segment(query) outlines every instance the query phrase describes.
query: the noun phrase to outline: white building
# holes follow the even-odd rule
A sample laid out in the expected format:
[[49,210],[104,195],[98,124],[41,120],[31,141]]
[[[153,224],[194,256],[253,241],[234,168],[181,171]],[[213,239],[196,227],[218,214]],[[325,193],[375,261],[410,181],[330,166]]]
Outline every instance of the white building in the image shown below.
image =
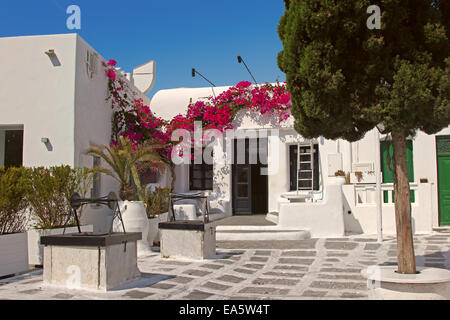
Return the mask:
[[[312,237],[344,236],[345,232],[371,234],[377,234],[377,219],[375,165],[377,160],[381,160],[382,174],[382,209],[383,233],[395,235],[395,222],[393,196],[392,173],[387,169],[385,153],[390,144],[375,128],[360,141],[352,143],[342,140],[333,141],[322,138],[311,140],[304,139],[294,130],[292,117],[279,125],[278,121],[256,113],[244,110],[239,113],[232,125],[237,132],[254,128],[260,135],[253,141],[264,147],[269,160],[268,168],[271,173],[267,176],[261,175],[260,170],[265,166],[260,164],[226,165],[215,162],[213,166],[180,164],[176,169],[176,192],[206,191],[211,200],[211,206],[217,214],[214,219],[242,214],[267,214],[267,219],[277,223],[279,228],[296,228],[309,231]],[[435,135],[427,135],[421,132],[408,144],[408,163],[411,170],[410,174],[412,197],[413,229],[415,233],[428,233],[437,227],[450,225],[450,126]],[[186,114],[188,104],[212,95],[212,88],[202,88],[192,89],[183,88],[158,91],[151,100],[151,110],[168,121],[178,114]],[[339,170],[351,173],[352,184],[336,186],[335,172]],[[214,88],[216,96],[229,88],[228,87]],[[269,128],[268,139],[261,138]],[[297,174],[304,179],[297,185]],[[377,152],[377,142],[384,157]],[[314,148],[314,156],[307,155]],[[297,156],[299,149],[302,154],[299,160]],[[220,146],[213,152],[221,152]],[[280,134],[269,130],[278,129]],[[167,178],[160,183],[169,183]],[[255,149],[250,145],[250,153]],[[362,171],[362,177],[357,173]]]
[[[384,233],[395,234],[392,176],[386,168],[385,158],[378,153],[375,145],[379,142],[383,153],[389,144],[373,129],[360,142],[351,143],[341,140],[334,141],[323,139],[305,140],[294,131],[292,117],[281,124],[276,120],[247,111],[240,111],[233,124],[238,133],[253,128],[259,135],[249,140],[249,155],[255,152],[252,142],[256,142],[266,150],[264,157],[270,159],[267,167],[269,175],[262,175],[260,170],[266,167],[265,163],[232,165],[216,163],[211,166],[180,165],[176,169],[176,192],[205,191],[210,194],[211,204],[217,218],[242,214],[265,214],[281,228],[295,228],[309,231],[312,237],[341,236],[348,232],[375,234],[377,230],[377,213],[375,185],[375,164],[379,158],[383,165],[383,201],[382,208]],[[0,65],[4,75],[0,89],[0,165],[48,166],[63,165],[92,167],[97,160],[84,154],[90,143],[109,144],[111,135],[111,104],[105,99],[108,95],[107,80],[102,63],[104,59],[77,34],[0,38]],[[413,228],[416,233],[426,233],[437,227],[450,225],[450,127],[432,136],[420,132],[409,144],[409,160],[412,196]],[[150,103],[146,95],[153,85],[155,68],[152,61],[133,70],[133,74],[126,74],[129,84],[157,115],[169,120],[179,113],[184,114],[189,103],[213,95],[211,88],[161,90],[156,93]],[[94,224],[95,231],[105,231],[110,215],[109,209],[92,207],[85,215],[85,222]],[[93,192],[98,195],[106,195],[112,190],[117,190],[117,184],[109,177],[103,176]],[[335,172],[339,170],[353,173],[352,184],[341,186],[336,184]],[[170,179],[167,174],[161,178],[160,183],[167,185]],[[216,96],[229,87],[214,88]],[[363,172],[362,180],[358,181],[355,172]]]
[[[69,165],[73,167],[92,167],[97,160],[84,154],[91,142],[101,145],[109,144],[111,136],[111,103],[105,100],[108,96],[107,79],[102,62],[103,58],[77,34],[62,34],[58,35],[32,36],[0,38],[0,68],[4,75],[0,87],[0,165],[23,165],[28,167]],[[134,75],[127,74],[127,78],[136,85],[129,84],[136,92],[145,92],[140,95],[148,105],[149,101],[145,95],[151,89],[153,82],[154,61],[134,69]],[[96,231],[104,231],[110,210],[102,207],[91,207],[85,216],[85,222],[94,224]],[[102,176],[100,182],[95,184],[95,194],[101,196],[106,195],[111,191],[117,191],[117,183],[107,176]]]

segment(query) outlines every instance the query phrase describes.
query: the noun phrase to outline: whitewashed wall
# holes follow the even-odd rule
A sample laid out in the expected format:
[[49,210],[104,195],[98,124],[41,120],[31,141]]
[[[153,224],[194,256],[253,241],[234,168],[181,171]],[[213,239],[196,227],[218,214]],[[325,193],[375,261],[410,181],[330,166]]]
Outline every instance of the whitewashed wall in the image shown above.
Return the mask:
[[[374,201],[362,202],[358,201],[354,185],[343,185],[344,201],[344,211],[345,227],[346,231],[354,233],[377,234],[377,209]],[[433,221],[431,213],[432,203],[431,197],[432,191],[432,185],[428,183],[419,184],[416,190],[416,201],[411,205],[412,211],[412,226],[414,234],[424,234],[432,232],[433,225]],[[389,235],[396,235],[395,207],[393,203],[382,203],[382,219],[383,233]],[[369,198],[374,200],[375,195]]]
[[[76,35],[72,34],[60,35],[0,38],[0,66],[3,76],[2,84],[0,88],[0,128],[10,125],[23,125],[24,134],[23,155],[23,166],[49,166],[65,164],[74,166],[74,127],[75,71]],[[53,150],[49,151],[41,141],[43,137],[49,138]],[[51,59],[44,52],[50,49],[55,49],[56,58]]]
[[[96,52],[89,44],[77,35],[76,43],[75,102],[75,117],[74,162],[75,166],[84,167],[93,167],[93,157],[85,154],[91,143],[99,145],[109,145],[111,137],[111,124],[112,110],[110,101],[105,100],[109,96],[108,87],[108,78],[106,77],[105,68],[101,62],[108,61],[98,53],[99,57],[95,73],[90,79],[86,70],[87,51]],[[110,221],[112,217],[111,210],[104,206],[85,206],[86,210],[84,214],[84,223],[94,225],[94,231],[101,232],[109,231]],[[118,182],[109,176],[102,174],[101,177],[100,196],[107,196],[112,190],[118,197],[119,186]],[[138,94],[136,98],[144,98],[144,103],[149,104],[149,99],[129,82],[128,83],[129,88]],[[101,166],[108,166],[102,159]]]

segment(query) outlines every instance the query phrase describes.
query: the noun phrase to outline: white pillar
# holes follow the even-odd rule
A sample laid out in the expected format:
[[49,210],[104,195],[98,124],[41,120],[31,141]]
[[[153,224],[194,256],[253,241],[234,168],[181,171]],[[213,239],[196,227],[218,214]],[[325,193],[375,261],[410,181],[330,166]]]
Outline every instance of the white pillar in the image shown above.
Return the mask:
[[383,242],[382,216],[382,212],[381,181],[381,173],[380,144],[379,133],[377,129],[374,130],[375,144],[375,162],[376,184],[376,195],[377,217],[377,236],[378,242]]

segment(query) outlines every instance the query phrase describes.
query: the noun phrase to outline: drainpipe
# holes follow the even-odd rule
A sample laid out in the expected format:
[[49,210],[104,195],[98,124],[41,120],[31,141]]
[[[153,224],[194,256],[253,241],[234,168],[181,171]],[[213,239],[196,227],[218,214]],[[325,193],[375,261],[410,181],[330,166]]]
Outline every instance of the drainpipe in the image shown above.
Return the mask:
[[380,139],[378,130],[374,130],[375,144],[375,162],[376,184],[376,195],[377,217],[377,239],[380,244],[383,240],[382,217],[382,212],[381,189],[381,170],[380,147]]

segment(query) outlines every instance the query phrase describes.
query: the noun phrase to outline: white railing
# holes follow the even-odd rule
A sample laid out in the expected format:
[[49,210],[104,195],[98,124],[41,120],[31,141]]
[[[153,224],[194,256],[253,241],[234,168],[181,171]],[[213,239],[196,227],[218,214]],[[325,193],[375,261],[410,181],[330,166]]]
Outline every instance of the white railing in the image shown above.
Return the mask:
[[[365,185],[363,184],[354,185],[355,199],[356,205],[361,205],[376,204],[376,186],[373,184],[369,184]],[[386,183],[381,185],[382,199],[382,205],[393,205],[395,200],[394,187],[392,183]],[[416,203],[418,195],[418,183],[410,183],[411,197],[411,203]]]

